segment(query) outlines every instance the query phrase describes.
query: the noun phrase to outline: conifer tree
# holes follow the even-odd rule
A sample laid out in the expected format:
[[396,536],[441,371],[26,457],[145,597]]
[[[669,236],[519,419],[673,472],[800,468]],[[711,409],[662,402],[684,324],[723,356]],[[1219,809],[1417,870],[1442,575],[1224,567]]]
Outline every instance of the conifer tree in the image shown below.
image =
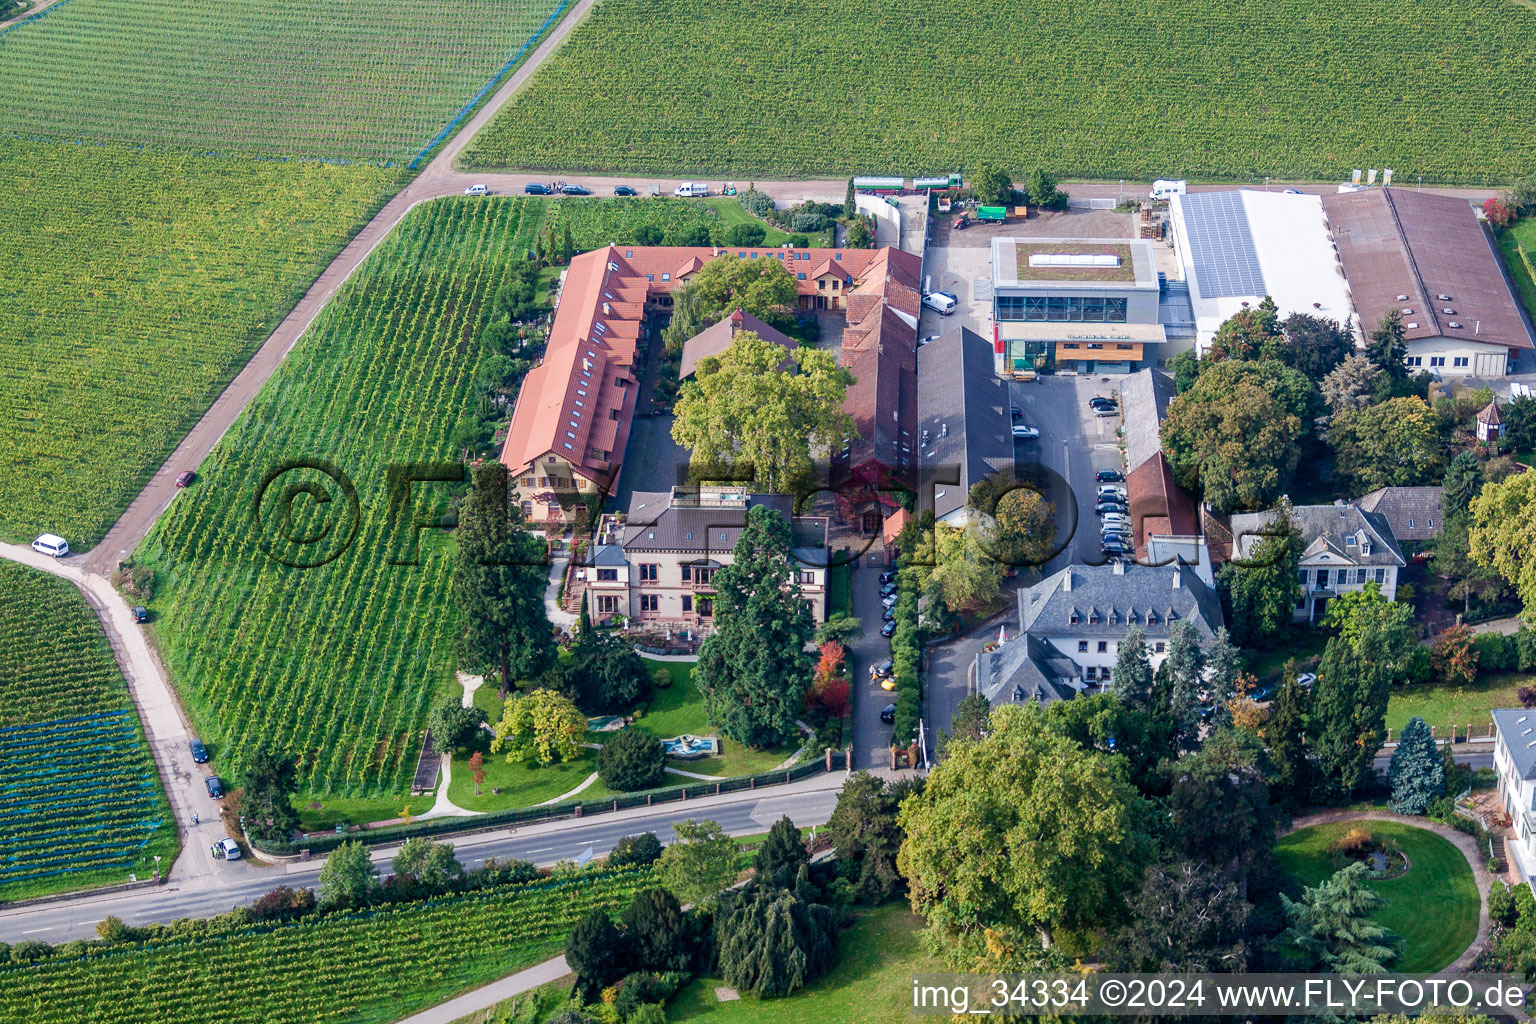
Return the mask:
[[1430,802],[1443,796],[1445,767],[1430,730],[1423,718],[1415,716],[1404,727],[1391,760],[1389,774],[1392,790],[1390,809],[1400,814],[1421,815],[1425,813]]

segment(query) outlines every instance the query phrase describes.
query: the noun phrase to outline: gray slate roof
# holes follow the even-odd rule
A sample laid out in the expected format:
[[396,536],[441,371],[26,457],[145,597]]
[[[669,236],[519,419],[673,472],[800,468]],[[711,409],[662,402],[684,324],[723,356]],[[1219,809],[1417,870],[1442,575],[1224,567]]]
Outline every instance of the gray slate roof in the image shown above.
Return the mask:
[[[745,524],[748,508],[694,507],[672,505],[670,493],[634,492],[624,529],[622,545],[625,552],[647,551],[696,552],[703,554],[731,552]],[[773,508],[789,520],[792,513],[792,497],[785,495],[751,495],[747,497],[747,506],[764,505]]]
[[618,545],[612,544],[601,544],[591,549],[588,558],[588,565],[607,567],[616,567],[626,565],[625,551]]
[[[1293,510],[1303,541],[1303,560],[1327,550],[1352,565],[1365,566],[1406,566],[1394,533],[1385,516],[1341,502],[1331,505],[1296,506]],[[1274,513],[1268,512],[1236,514],[1231,517],[1231,530],[1234,541],[1233,558],[1247,558],[1263,539],[1262,533]],[[1370,553],[1365,555],[1359,545],[1351,546],[1346,540],[1363,532],[1370,545]]]
[[977,688],[992,704],[1037,702],[1043,704],[1076,696],[1086,686],[1078,677],[1077,665],[1044,640],[1025,634],[994,650],[981,652],[976,659]]
[[1132,624],[1141,627],[1149,638],[1167,638],[1171,620],[1183,619],[1192,622],[1202,637],[1209,638],[1223,624],[1219,597],[1199,577],[1191,565],[1146,566],[1129,565],[1119,574],[1113,566],[1074,565],[1049,577],[1034,586],[1020,590],[1018,600],[1021,632],[1044,636],[1120,638]]
[[[925,504],[932,499],[935,518],[943,518],[966,504],[971,486],[994,473],[1013,470],[1013,448],[1007,388],[995,375],[992,347],[986,338],[964,327],[946,334],[918,350],[919,472],[919,501]],[[956,467],[959,472],[959,483],[953,483]]]
[[1397,540],[1422,541],[1438,536],[1443,526],[1441,505],[1444,488],[1440,486],[1417,486],[1413,487],[1382,487],[1352,501],[1362,510],[1384,516]]
[[1536,779],[1536,710],[1517,708],[1493,709],[1491,713],[1498,732],[1503,738],[1511,760],[1520,777],[1527,780]]
[[1168,405],[1176,393],[1173,378],[1165,372],[1148,369],[1127,376],[1120,385],[1120,390],[1128,473],[1133,471],[1161,450],[1160,427]]

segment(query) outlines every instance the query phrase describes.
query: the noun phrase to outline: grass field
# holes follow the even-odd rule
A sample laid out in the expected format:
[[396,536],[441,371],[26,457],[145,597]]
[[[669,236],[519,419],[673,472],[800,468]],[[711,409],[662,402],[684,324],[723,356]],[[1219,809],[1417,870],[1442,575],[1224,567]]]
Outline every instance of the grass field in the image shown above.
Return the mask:
[[95,542],[347,239],[398,184],[398,173],[373,167],[219,158],[11,139],[0,151],[0,330],[0,537],[25,542],[44,530],[60,533],[79,551]]
[[[349,281],[201,468],[201,480],[177,500],[139,550],[140,559],[159,568],[162,581],[154,602],[162,651],[184,704],[201,731],[225,742],[235,757],[252,736],[270,737],[301,756],[301,785],[308,793],[360,797],[405,791],[414,766],[431,697],[451,689],[455,664],[449,579],[452,543],[438,530],[422,530],[415,565],[389,563],[408,557],[386,508],[388,465],[454,457],[448,440],[458,418],[475,402],[472,375],[482,356],[480,307],[503,281],[509,260],[530,244],[525,201],[445,199],[415,210]],[[357,489],[358,505],[350,505],[336,480],[312,469],[288,469],[265,494],[266,534],[251,517],[252,502],[265,475],[297,460],[329,463]],[[323,506],[295,494],[299,541],[319,538],[315,545],[285,540],[270,502],[300,486],[312,486],[337,502]],[[416,484],[409,513],[429,520],[448,495],[448,485]],[[288,564],[268,558],[263,543]]]
[[716,1024],[887,1024],[910,1013],[912,976],[915,971],[941,971],[941,964],[925,956],[920,947],[923,922],[902,903],[894,903],[860,914],[855,924],[840,937],[840,960],[831,973],[788,997],[766,1000],[744,995],[739,1000],[721,1003],[715,999],[714,988],[723,983],[718,979],[699,979],[684,988],[666,1009],[668,1022],[703,1021]]
[[0,1019],[38,1024],[72,1024],[87,1020],[103,1024],[204,1024],[208,1021],[248,1024],[301,1020],[331,1024],[385,1024],[558,954],[572,926],[592,908],[619,908],[651,880],[648,872],[631,869],[529,883],[364,912],[336,914],[289,924],[261,925],[209,936],[193,932],[83,957],[62,957],[36,965],[0,967]]
[[208,0],[193,4],[172,4],[161,0],[73,0],[0,36],[0,132],[296,156],[407,161],[419,153],[563,5],[559,0],[453,0],[425,5],[405,5],[382,0],[349,0],[341,5],[320,0]]
[[1536,217],[1525,217],[1498,234],[1498,243],[1506,266],[1526,311],[1531,317],[1536,318],[1536,279],[1533,279],[1531,268],[1521,256],[1519,251],[1522,247],[1530,260],[1536,263]]
[[1412,1],[1387,8],[1320,6],[1301,0],[1054,5],[1024,0],[937,0],[918,9],[871,0],[814,0],[795,9],[795,30],[785,31],[783,10],[772,5],[699,5],[683,0],[603,0],[532,82],[474,142],[464,158],[469,166],[630,171],[741,178],[973,172],[988,158],[1023,172],[1037,162],[1066,177],[1257,180],[1264,175],[1345,181],[1351,168],[1392,166],[1400,180],[1506,182],[1536,164],[1536,96],[1511,84],[1530,79],[1529,54],[1536,45],[1536,16],[1503,0]]
[[127,882],[132,872],[148,878],[159,854],[167,871],[179,848],[177,831],[131,698],[100,623],[76,588],[66,581],[10,563],[0,562],[0,822],[0,900],[29,898],[82,887]]
[[1516,693],[1519,687],[1532,684],[1532,676],[1519,673],[1489,673],[1480,675],[1472,687],[1453,687],[1441,683],[1397,689],[1390,696],[1385,725],[1396,733],[1414,716],[1423,717],[1428,724],[1438,727],[1438,734],[1444,737],[1451,726],[1464,730],[1470,722],[1474,735],[1486,735],[1491,723],[1489,712],[1494,708],[1521,706]]
[[1406,941],[1401,952],[1391,966],[1393,971],[1409,973],[1438,971],[1454,961],[1471,943],[1477,932],[1481,901],[1471,869],[1462,853],[1450,842],[1426,830],[1390,821],[1334,822],[1301,829],[1281,839],[1275,851],[1276,862],[1304,885],[1315,886],[1335,871],[1328,847],[1353,825],[1362,824],[1381,837],[1396,842],[1407,857],[1411,869],[1397,878],[1367,883],[1388,902],[1376,914],[1376,921]]

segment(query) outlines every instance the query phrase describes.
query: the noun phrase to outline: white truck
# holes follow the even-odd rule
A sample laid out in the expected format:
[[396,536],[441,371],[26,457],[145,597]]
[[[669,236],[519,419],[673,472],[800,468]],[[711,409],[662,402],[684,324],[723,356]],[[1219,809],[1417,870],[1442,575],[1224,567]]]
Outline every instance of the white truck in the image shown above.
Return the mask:
[[684,181],[674,191],[675,197],[707,197],[710,193],[709,185],[703,182]]
[[1187,180],[1178,180],[1158,179],[1153,183],[1149,198],[1155,201],[1166,201],[1175,195],[1187,195]]

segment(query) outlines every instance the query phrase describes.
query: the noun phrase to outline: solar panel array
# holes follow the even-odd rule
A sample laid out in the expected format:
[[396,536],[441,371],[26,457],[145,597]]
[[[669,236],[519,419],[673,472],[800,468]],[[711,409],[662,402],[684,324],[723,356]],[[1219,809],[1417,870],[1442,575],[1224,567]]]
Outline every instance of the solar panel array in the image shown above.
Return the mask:
[[1264,296],[1267,292],[1241,196],[1237,191],[1188,194],[1180,197],[1192,263],[1200,294],[1205,298],[1248,296]]

